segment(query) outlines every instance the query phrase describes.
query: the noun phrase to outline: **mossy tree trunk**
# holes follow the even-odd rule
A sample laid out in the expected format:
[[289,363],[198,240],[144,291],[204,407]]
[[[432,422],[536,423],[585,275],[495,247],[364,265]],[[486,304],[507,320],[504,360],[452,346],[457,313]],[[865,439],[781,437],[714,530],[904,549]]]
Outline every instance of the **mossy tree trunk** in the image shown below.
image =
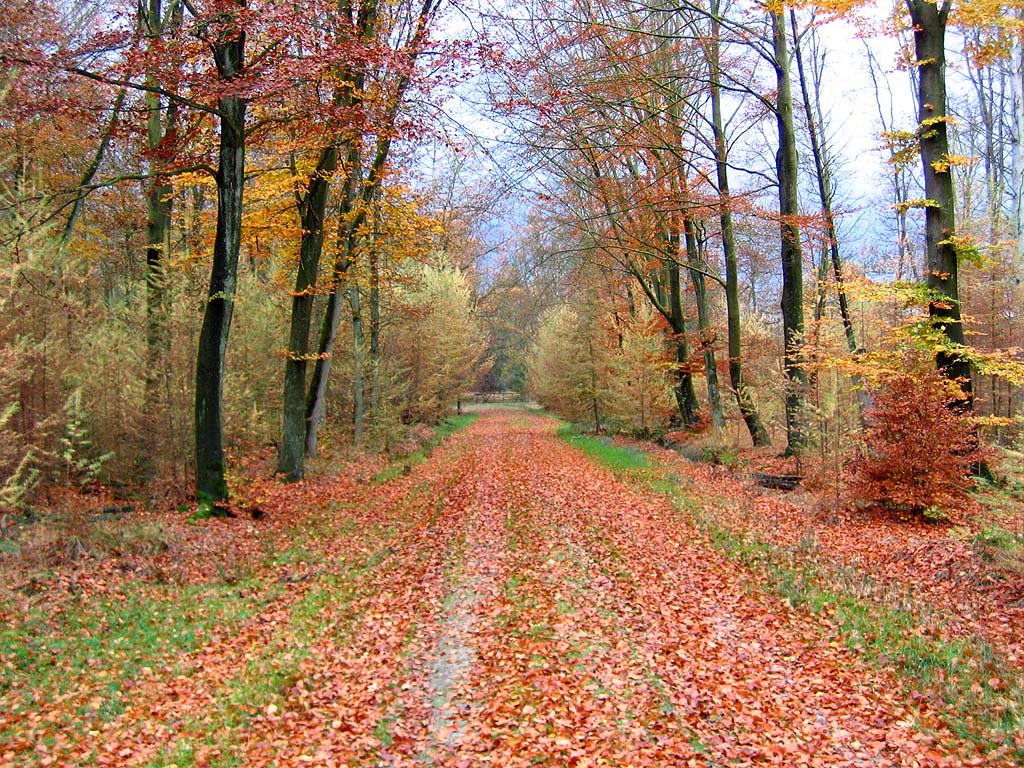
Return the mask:
[[[220,126],[218,170],[216,177],[218,205],[211,274],[198,348],[194,415],[195,429],[196,494],[199,501],[209,503],[225,500],[228,496],[223,440],[223,376],[237,280],[237,268],[241,239],[245,167],[245,120],[247,103],[243,96],[229,93],[217,100]],[[214,55],[219,76],[229,90],[233,81],[244,72],[245,33],[238,29],[231,37],[215,44]]]
[[803,366],[801,350],[804,332],[803,267],[799,225],[798,174],[798,159],[791,87],[790,66],[785,15],[782,11],[771,13],[775,72],[777,84],[775,109],[778,132],[778,147],[776,155],[776,166],[779,194],[780,253],[782,269],[782,287],[781,306],[783,322],[784,348],[783,364],[786,377],[785,407],[787,431],[787,453],[798,454],[805,448],[808,438],[805,420],[805,393],[807,386],[807,373]]
[[951,2],[936,3],[925,0],[908,0],[907,4],[914,27],[915,56],[918,70],[919,146],[923,169],[925,198],[926,283],[934,295],[929,304],[929,314],[949,345],[938,351],[935,359],[937,368],[945,377],[958,381],[963,392],[959,406],[971,409],[973,402],[970,362],[959,350],[965,346],[965,336],[960,312],[957,251],[954,238],[956,233],[955,198],[949,152],[948,123],[945,76],[945,33]]

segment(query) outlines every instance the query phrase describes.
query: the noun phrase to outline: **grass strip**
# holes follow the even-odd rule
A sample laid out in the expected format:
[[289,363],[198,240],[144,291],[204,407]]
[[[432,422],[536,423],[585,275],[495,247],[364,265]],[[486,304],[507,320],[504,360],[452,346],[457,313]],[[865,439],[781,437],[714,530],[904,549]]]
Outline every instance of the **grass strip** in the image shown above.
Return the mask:
[[[191,586],[138,587],[137,592],[123,599],[105,598],[75,607],[54,618],[37,609],[15,624],[0,628],[0,704],[10,716],[43,711],[57,712],[50,731],[84,734],[121,715],[133,686],[180,663],[182,655],[194,652],[204,644],[213,632],[230,631],[258,612],[261,606],[274,599],[280,590],[256,589],[252,582],[230,584],[216,583]],[[15,724],[0,733],[0,743],[10,743],[20,738],[34,738],[18,718]],[[42,746],[46,746],[50,736],[44,736]]]

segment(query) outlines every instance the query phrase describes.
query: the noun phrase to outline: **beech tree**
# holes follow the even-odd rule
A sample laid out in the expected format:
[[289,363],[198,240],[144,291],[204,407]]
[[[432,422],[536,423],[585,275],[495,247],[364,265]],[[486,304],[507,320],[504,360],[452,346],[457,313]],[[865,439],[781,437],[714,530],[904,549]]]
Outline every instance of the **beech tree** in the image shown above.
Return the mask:
[[714,153],[714,161],[717,185],[720,235],[726,274],[727,336],[730,379],[740,413],[755,446],[769,445],[770,440],[751,395],[743,373],[738,264],[733,219],[733,206],[729,175],[728,143],[724,128],[722,100],[720,0],[710,0],[709,33],[705,49],[709,76],[708,80]]
[[297,207],[302,230],[292,303],[291,320],[285,367],[282,437],[277,471],[293,481],[303,477],[309,426],[306,402],[307,368],[314,303],[327,222],[327,208],[330,190],[341,156],[347,165],[348,178],[343,183],[342,198],[348,201],[356,194],[354,186],[360,134],[365,128],[358,115],[370,62],[371,44],[375,42],[378,4],[372,1],[355,6],[350,3],[340,5],[333,24],[341,44],[357,45],[362,47],[334,76],[338,79],[327,114],[335,114],[335,124],[327,126],[325,145],[319,149],[315,166],[309,174],[304,189],[297,193]]
[[930,2],[926,0],[907,0],[907,5],[914,28],[914,52],[918,83],[918,140],[923,172],[925,199],[920,204],[925,210],[926,280],[933,295],[928,305],[929,315],[949,343],[936,353],[936,365],[944,375],[960,382],[963,393],[961,406],[971,408],[973,404],[970,362],[962,350],[965,346],[965,337],[960,308],[955,200],[952,171],[955,162],[950,155],[945,66],[946,58],[945,34],[952,1]]
[[345,275],[353,263],[372,202],[380,190],[387,173],[387,165],[399,116],[408,90],[414,82],[417,61],[428,38],[431,23],[438,6],[438,0],[424,0],[414,5],[409,23],[396,29],[400,41],[394,53],[395,64],[393,69],[383,74],[382,83],[380,122],[374,126],[375,134],[372,151],[367,151],[359,140],[350,145],[346,191],[341,197],[337,241],[326,308],[321,327],[312,377],[308,385],[305,408],[305,455],[317,455],[317,429],[325,414],[327,389],[331,366],[331,361],[346,295]]

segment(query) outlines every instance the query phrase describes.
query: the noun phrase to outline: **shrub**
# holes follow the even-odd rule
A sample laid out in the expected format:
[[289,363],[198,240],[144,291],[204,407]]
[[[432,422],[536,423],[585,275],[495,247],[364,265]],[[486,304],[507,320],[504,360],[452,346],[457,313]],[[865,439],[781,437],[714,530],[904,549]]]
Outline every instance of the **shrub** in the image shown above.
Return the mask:
[[735,446],[731,446],[719,443],[713,443],[704,446],[701,450],[700,460],[704,462],[732,469],[738,466],[740,461],[739,451]]
[[101,453],[95,449],[93,440],[87,424],[88,416],[82,400],[82,390],[79,386],[69,394],[64,407],[66,420],[58,454],[60,470],[60,478],[67,485],[75,484],[84,485],[97,480],[104,464],[113,457],[113,453]]
[[868,412],[863,454],[849,465],[848,490],[856,500],[887,508],[930,516],[947,514],[969,499],[972,469],[983,460],[971,415],[953,407],[959,393],[958,388],[933,370],[908,370],[885,373],[870,389],[874,405]]

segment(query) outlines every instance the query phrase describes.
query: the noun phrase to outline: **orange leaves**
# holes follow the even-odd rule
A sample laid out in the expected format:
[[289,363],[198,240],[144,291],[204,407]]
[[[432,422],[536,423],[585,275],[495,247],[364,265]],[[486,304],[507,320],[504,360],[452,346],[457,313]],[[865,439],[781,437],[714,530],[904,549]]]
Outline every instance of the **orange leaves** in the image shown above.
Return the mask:
[[897,372],[886,377],[871,393],[875,404],[866,435],[866,454],[855,462],[851,479],[853,489],[858,499],[913,513],[929,512],[944,517],[970,502],[971,468],[982,460],[977,437],[968,415],[955,409],[953,404],[960,395],[958,385],[951,393],[949,382],[936,372],[929,369],[925,371]]

